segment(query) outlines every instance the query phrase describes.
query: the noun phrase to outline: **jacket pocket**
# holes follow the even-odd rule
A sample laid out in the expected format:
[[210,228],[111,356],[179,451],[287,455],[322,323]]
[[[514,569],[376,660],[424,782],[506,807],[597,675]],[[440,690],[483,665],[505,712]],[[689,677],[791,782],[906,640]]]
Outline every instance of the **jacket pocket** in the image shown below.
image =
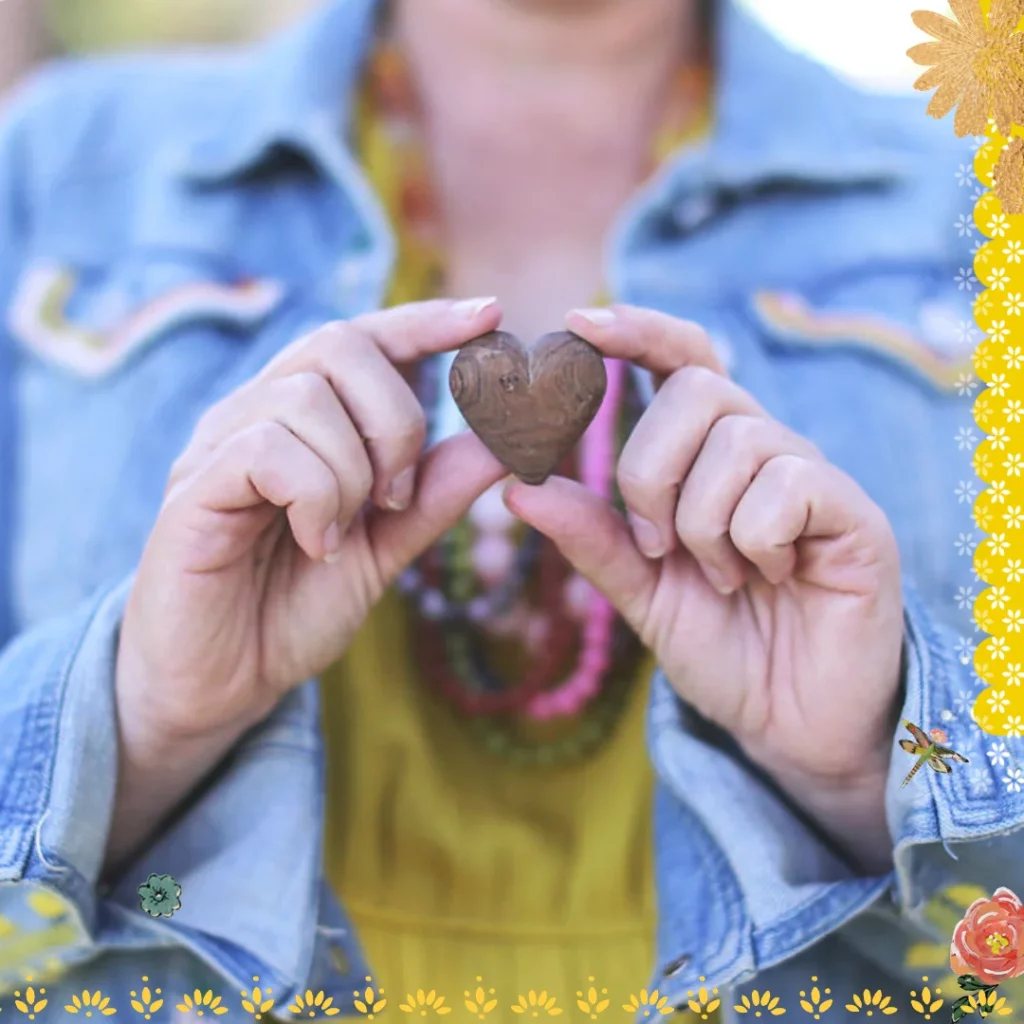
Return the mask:
[[853,356],[857,363],[873,365],[943,393],[955,393],[971,370],[971,349],[977,337],[969,293],[959,290],[952,277],[945,283],[942,273],[913,269],[898,271],[865,271],[847,275],[802,292],[758,291],[750,297],[749,312],[766,345],[774,350],[815,354],[839,364],[844,361],[841,355]]
[[97,379],[111,374],[133,357],[179,329],[201,323],[244,333],[256,329],[281,305],[286,293],[281,282],[271,279],[225,279],[202,273],[202,268],[187,261],[170,259],[154,260],[137,259],[128,264],[100,269],[78,267],[58,259],[33,261],[22,272],[7,312],[7,328],[13,338],[29,353],[80,378]]

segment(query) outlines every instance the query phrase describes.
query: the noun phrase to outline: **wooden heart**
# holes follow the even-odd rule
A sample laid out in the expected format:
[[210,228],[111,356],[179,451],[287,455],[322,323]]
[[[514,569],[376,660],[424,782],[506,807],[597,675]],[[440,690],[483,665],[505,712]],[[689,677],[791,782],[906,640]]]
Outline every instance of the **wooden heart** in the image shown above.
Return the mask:
[[511,333],[495,331],[469,342],[459,351],[449,374],[449,388],[467,423],[501,463],[526,484],[541,485],[581,437],[599,409],[608,385],[603,358],[595,348],[574,333],[563,331],[545,335],[528,349]]

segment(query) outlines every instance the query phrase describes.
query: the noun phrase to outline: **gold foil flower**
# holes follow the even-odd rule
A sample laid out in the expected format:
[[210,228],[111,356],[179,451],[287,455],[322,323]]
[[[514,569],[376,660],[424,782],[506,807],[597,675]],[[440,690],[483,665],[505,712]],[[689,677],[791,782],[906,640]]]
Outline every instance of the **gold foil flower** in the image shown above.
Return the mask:
[[1024,138],[1015,137],[1003,150],[993,172],[993,189],[1000,202],[1004,212],[1010,214],[1024,214]]
[[954,129],[958,136],[985,135],[990,116],[1002,134],[1008,135],[1014,123],[1024,123],[1024,35],[1016,31],[1024,15],[1024,0],[992,0],[987,22],[978,0],[948,0],[957,20],[952,20],[932,11],[915,11],[912,16],[915,24],[935,39],[908,49],[908,56],[920,65],[933,65],[914,82],[920,92],[938,87],[926,111],[935,118],[943,118],[956,106]]

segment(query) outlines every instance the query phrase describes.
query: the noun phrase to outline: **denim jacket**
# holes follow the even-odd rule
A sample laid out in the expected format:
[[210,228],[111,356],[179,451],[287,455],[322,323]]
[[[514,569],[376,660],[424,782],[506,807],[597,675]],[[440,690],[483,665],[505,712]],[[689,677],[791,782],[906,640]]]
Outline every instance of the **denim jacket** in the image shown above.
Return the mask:
[[[67,60],[39,72],[12,100],[0,130],[0,663],[0,975],[8,991],[49,976],[54,1009],[74,986],[139,992],[144,974],[165,993],[153,1021],[173,1016],[174,993],[200,986],[271,987],[278,1010],[307,987],[347,1007],[371,970],[345,915],[321,880],[323,789],[316,681],[301,687],[241,743],[225,767],[112,888],[98,880],[115,788],[117,742],[111,678],[123,605],[169,471],[201,413],[313,325],[380,307],[395,251],[386,218],[346,146],[350,97],[372,29],[375,0],[334,0],[274,40],[241,50]],[[970,357],[971,243],[954,225],[972,210],[971,150],[913,100],[865,94],[783,47],[737,6],[722,0],[713,134],[704,145],[677,155],[623,212],[606,250],[612,298],[704,323],[740,385],[854,478],[887,513],[900,545],[905,584],[905,717],[927,729],[941,723],[970,762],[944,777],[927,770],[900,789],[911,760],[895,746],[886,802],[896,865],[891,875],[868,878],[722,737],[711,734],[657,675],[649,715],[648,744],[656,773],[655,828],[659,921],[651,983],[677,1005],[702,984],[721,990],[725,1012],[754,979],[794,1005],[813,974],[836,995],[920,979],[901,970],[909,942],[942,940],[923,915],[928,899],[953,881],[1024,888],[1023,800],[1006,745],[983,735],[970,717],[979,684],[970,661],[976,637],[965,600],[972,578]],[[184,889],[183,907],[169,919],[142,913],[136,888],[151,872],[173,875]],[[231,998],[229,1020],[248,1017]]]

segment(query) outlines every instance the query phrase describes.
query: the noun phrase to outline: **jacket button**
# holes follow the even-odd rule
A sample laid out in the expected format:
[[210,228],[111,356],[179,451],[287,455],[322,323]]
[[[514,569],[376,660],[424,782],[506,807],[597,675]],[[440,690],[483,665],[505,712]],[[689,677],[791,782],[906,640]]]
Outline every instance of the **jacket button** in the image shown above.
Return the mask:
[[717,202],[712,196],[705,194],[697,194],[682,201],[675,208],[672,214],[672,221],[678,229],[685,233],[693,232],[711,219],[717,210]]

